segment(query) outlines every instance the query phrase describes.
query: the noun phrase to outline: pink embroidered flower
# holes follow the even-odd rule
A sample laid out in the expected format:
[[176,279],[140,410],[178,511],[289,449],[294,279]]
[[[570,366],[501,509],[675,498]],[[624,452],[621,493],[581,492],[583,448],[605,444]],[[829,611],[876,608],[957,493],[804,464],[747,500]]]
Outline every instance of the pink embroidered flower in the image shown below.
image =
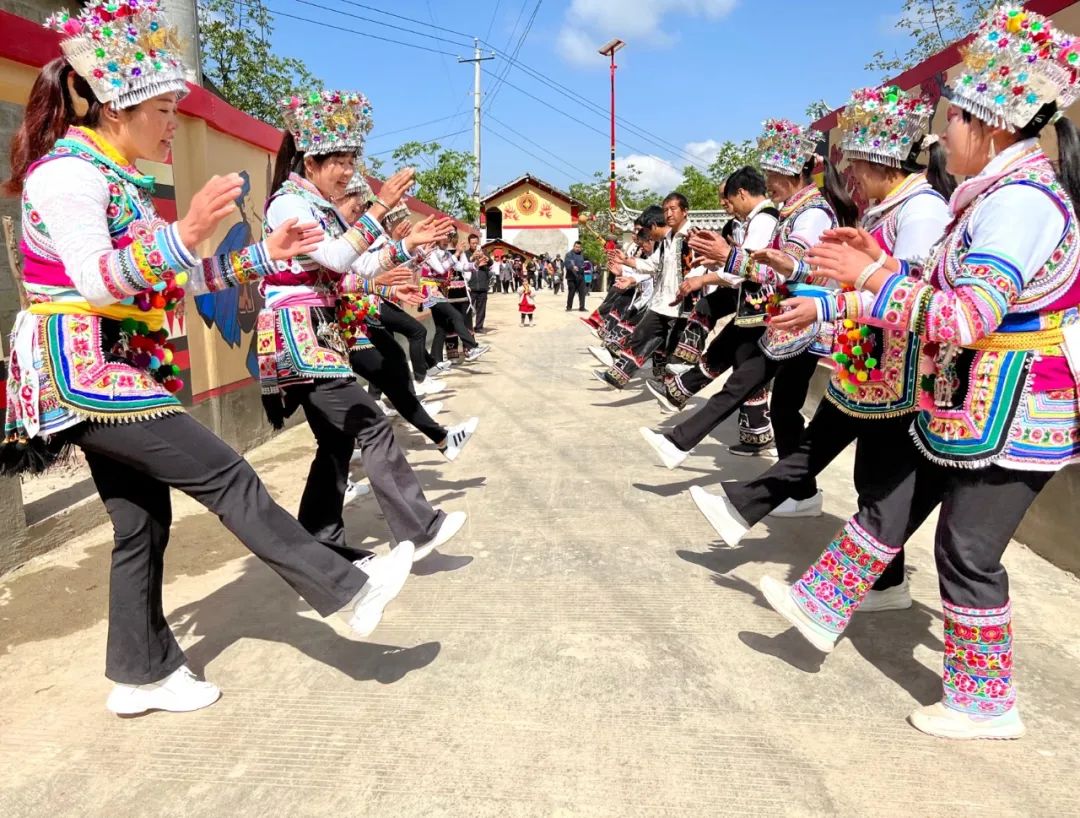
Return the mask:
[[831,572],[837,569],[840,564],[834,554],[828,552],[821,556],[820,562],[822,566],[826,571]]
[[986,669],[988,665],[986,656],[973,650],[969,649],[964,652],[964,663],[969,667],[975,669]]
[[846,588],[854,588],[860,583],[861,577],[853,571],[845,571],[841,581]]
[[829,601],[835,597],[835,591],[832,585],[826,583],[822,583],[813,589],[815,596],[823,601]]
[[953,634],[958,640],[971,641],[975,636],[975,632],[973,628],[958,622],[953,622]]
[[958,672],[953,679],[953,683],[958,691],[969,694],[976,693],[979,686],[976,680],[966,673]]
[[991,626],[983,626],[981,629],[981,640],[985,643],[993,643],[1002,641],[1005,635],[1005,631],[1003,627],[999,625],[993,625]]
[[157,267],[161,266],[163,264],[164,260],[162,253],[158,250],[154,250],[147,255],[147,260],[152,266]]
[[986,687],[985,691],[987,696],[993,699],[1000,699],[1008,697],[1012,686],[1004,680],[1000,679],[991,679],[986,682]]

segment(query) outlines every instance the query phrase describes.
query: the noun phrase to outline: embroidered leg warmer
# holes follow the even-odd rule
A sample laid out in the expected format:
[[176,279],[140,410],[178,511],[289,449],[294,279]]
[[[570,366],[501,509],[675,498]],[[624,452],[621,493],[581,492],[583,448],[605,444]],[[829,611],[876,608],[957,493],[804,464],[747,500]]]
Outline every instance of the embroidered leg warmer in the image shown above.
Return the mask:
[[1011,602],[1000,608],[962,608],[943,600],[944,626],[944,643],[943,702],[949,708],[974,715],[1001,716],[1015,705],[1016,693],[1012,683],[1012,647]]
[[819,558],[791,588],[792,599],[807,616],[824,629],[839,634],[844,630],[866,594],[900,549],[890,547],[873,538],[852,518],[828,546]]

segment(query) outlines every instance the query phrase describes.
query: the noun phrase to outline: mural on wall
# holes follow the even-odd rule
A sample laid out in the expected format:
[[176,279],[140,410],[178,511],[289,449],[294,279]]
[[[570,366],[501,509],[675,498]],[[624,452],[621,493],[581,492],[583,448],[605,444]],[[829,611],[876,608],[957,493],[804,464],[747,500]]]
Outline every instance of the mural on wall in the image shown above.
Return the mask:
[[[231,348],[240,348],[244,334],[252,334],[263,300],[256,283],[248,283],[238,287],[231,287],[219,292],[199,295],[194,299],[198,313],[208,328],[216,328],[221,339]],[[220,254],[239,250],[253,243],[254,235],[262,235],[261,217],[254,217],[258,229],[252,229],[252,221],[249,217],[247,199],[251,190],[250,177],[245,169],[239,172],[243,180],[242,191],[236,202],[242,220],[231,227],[214,252]],[[254,345],[254,335],[249,340],[249,348],[244,364],[253,378],[258,376],[258,368]]]

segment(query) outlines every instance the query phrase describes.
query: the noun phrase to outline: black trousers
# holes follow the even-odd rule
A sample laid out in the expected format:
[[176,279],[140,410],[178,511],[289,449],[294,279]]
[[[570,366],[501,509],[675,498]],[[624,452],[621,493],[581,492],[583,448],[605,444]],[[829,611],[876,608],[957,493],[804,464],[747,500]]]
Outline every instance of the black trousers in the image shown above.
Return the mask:
[[553,279],[552,288],[555,294],[559,294],[563,289],[563,280],[560,276]]
[[[900,547],[924,520],[928,510],[910,527],[913,521],[908,514],[895,514],[897,508],[910,507],[915,501],[915,473],[923,459],[909,435],[912,418],[910,414],[893,418],[867,419],[848,416],[827,400],[823,400],[796,448],[754,480],[724,483],[723,489],[742,517],[752,526],[760,521],[790,496],[807,497],[807,481],[817,476],[853,441],[856,445],[853,479],[859,508],[855,518],[862,528],[878,540],[892,547]],[[873,587],[879,590],[900,584],[904,578],[904,554],[900,552]]]
[[186,662],[166,620],[162,599],[163,565],[171,524],[170,488],[180,490],[212,511],[236,537],[324,617],[346,606],[366,581],[366,575],[339,554],[317,541],[288,513],[273,501],[248,462],[191,416],[180,414],[151,420],[121,424],[86,423],[68,433],[69,439],[83,450],[94,481],[114,528],[109,598],[109,623],[106,656],[106,676],[117,683],[142,684],[162,680]]
[[567,277],[567,301],[566,310],[572,310],[575,296],[577,296],[579,304],[579,310],[585,310],[586,290],[586,285],[583,278],[571,278]]
[[677,341],[686,320],[676,317],[663,315],[648,308],[623,344],[621,353],[609,372],[621,384],[628,382],[649,357],[656,355],[660,360],[654,360],[654,367],[663,367],[667,356]]
[[478,346],[476,339],[468,329],[463,312],[448,302],[438,302],[430,308],[435,328],[431,349],[431,355],[437,363],[443,361],[447,334],[456,334],[466,348],[470,349]]
[[436,444],[443,443],[447,434],[446,429],[431,418],[411,388],[407,362],[404,351],[389,332],[385,328],[368,325],[367,335],[374,347],[350,352],[349,358],[352,369],[378,390],[385,394],[393,407],[401,414],[402,418]]
[[291,387],[289,396],[302,407],[316,440],[317,447],[300,504],[298,519],[303,526],[322,543],[352,560],[367,553],[348,547],[342,515],[343,500],[349,473],[349,464],[356,442],[361,446],[365,471],[394,539],[399,542],[409,540],[417,544],[430,540],[437,532],[445,515],[433,508],[427,500],[416,476],[396,442],[388,420],[365,390],[353,379],[324,379],[310,385]]
[[485,330],[486,315],[488,296],[488,291],[475,291],[471,291],[473,310],[473,317],[472,328],[474,332]]
[[401,335],[407,339],[413,375],[416,381],[424,381],[428,371],[435,363],[427,349],[427,330],[421,322],[397,305],[383,300],[379,312],[379,322],[389,332]]
[[604,318],[613,312],[622,313],[626,311],[632,304],[636,296],[636,290],[632,289],[628,290],[623,290],[613,289],[608,292],[598,308],[597,313]]
[[[780,363],[765,356],[756,343],[751,345],[743,341],[738,346],[734,369],[720,392],[710,397],[706,404],[689,418],[673,428],[667,435],[682,451],[690,451],[749,398],[772,380],[771,418],[778,454],[782,459],[796,450],[805,427],[801,412],[819,357],[806,352]],[[816,494],[816,482],[812,477],[804,481],[802,490],[789,495],[796,500],[806,499]]]

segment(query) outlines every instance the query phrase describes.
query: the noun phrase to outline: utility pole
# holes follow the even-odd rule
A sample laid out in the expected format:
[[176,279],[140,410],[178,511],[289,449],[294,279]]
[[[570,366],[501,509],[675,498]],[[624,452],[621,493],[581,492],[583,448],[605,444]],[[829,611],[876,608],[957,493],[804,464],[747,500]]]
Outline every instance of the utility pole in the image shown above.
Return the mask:
[[[610,152],[609,185],[609,230],[614,236],[615,228],[617,203],[616,186],[616,98],[615,94],[617,65],[615,61],[615,53],[624,47],[627,43],[617,38],[608,42],[598,50],[599,54],[610,57]],[[603,277],[603,288],[606,292],[608,285],[608,271],[605,265]]]
[[477,211],[477,226],[479,226],[479,217],[481,184],[480,180],[481,172],[481,62],[496,59],[493,53],[488,56],[482,56],[478,39],[474,37],[474,56],[470,59],[458,58],[459,63],[474,63],[474,137],[473,152],[474,156],[472,197],[476,205]]

